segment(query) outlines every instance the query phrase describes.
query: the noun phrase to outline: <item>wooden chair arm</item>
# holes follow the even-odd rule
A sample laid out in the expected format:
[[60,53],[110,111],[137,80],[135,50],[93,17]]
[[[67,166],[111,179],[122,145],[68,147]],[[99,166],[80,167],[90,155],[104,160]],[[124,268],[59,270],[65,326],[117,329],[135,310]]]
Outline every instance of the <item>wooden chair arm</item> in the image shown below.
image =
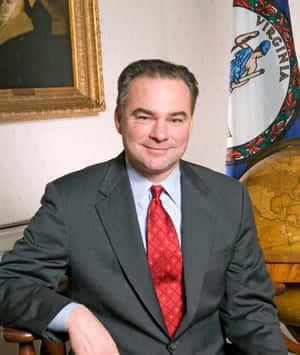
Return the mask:
[[3,337],[5,340],[5,341],[13,343],[29,343],[39,338],[36,337],[31,333],[27,331],[23,330],[16,329],[12,328],[3,328],[2,333]]
[[6,342],[15,343],[19,343],[19,355],[36,355],[33,344],[33,341],[36,340],[41,339],[42,342],[41,347],[41,355],[66,355],[66,348],[64,343],[62,343],[38,337],[27,331],[11,328],[3,328],[2,333],[3,337]]
[[[19,355],[36,355],[32,341],[40,339],[42,340],[41,350],[41,354],[46,355],[66,355],[65,345],[66,344],[46,339],[36,336],[28,331],[19,329],[11,328],[2,328],[2,336],[6,342],[15,343],[19,343]],[[56,292],[61,294],[67,296],[68,280],[65,275],[60,281],[56,290]]]
[[2,335],[5,341],[8,342],[13,343],[17,343],[19,344],[18,349],[19,347],[18,354],[21,355],[36,355],[34,348],[33,341],[37,338],[31,333],[27,331],[11,328],[3,328],[2,331]]

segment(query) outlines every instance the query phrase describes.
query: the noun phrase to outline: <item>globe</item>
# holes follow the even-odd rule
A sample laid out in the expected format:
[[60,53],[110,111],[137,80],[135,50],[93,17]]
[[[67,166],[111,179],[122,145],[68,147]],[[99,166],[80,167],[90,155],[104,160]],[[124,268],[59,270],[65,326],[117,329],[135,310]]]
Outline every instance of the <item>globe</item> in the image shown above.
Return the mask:
[[[274,298],[279,311],[279,319],[288,326],[300,341],[300,216],[300,138],[287,140],[270,148],[267,152],[256,159],[242,176],[240,180],[247,186],[252,202],[258,237],[265,256],[265,260],[273,281],[285,283],[285,292],[281,295]],[[271,260],[270,265],[266,260]]]
[[241,181],[246,184],[252,201],[255,219],[259,240],[265,254],[277,254],[300,255],[300,145],[287,146],[275,152],[263,159],[259,161],[243,174]]

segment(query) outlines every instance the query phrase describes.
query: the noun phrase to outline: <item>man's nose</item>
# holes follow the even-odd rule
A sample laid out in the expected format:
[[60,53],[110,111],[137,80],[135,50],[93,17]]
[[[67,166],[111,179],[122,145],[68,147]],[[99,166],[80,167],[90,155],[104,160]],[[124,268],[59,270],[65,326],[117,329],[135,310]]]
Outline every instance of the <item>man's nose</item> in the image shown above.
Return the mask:
[[151,128],[150,135],[151,138],[156,140],[159,141],[163,141],[168,139],[168,126],[167,122],[161,121],[160,122],[159,120],[154,122]]

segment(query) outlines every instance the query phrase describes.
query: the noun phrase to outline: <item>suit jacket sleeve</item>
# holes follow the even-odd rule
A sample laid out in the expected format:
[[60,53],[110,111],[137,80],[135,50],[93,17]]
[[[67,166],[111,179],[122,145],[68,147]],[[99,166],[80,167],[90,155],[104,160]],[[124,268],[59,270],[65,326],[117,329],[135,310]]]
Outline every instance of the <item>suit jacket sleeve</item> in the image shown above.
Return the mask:
[[62,275],[68,272],[68,232],[63,221],[63,204],[55,184],[49,184],[42,199],[42,206],[33,218],[24,233],[24,237],[16,242],[14,249],[4,255],[0,267],[0,319],[3,326],[27,329],[37,334],[41,334],[46,337],[58,340],[64,340],[65,335],[54,334],[47,329],[47,325],[62,308],[72,300],[56,293],[55,289]]
[[238,235],[236,236],[232,260],[226,274],[226,291],[221,306],[221,319],[224,327],[225,335],[229,337],[231,341],[247,354],[282,355],[288,353],[281,334],[276,308],[272,301],[274,294],[273,286],[267,270],[264,264],[264,257],[257,236],[255,224],[250,199],[245,185],[243,189],[242,209],[240,225]]

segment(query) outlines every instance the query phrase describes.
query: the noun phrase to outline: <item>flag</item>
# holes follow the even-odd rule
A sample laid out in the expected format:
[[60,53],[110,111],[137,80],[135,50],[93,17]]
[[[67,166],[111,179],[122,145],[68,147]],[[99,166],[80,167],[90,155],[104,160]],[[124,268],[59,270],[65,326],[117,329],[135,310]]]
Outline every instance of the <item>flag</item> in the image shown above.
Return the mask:
[[257,155],[272,144],[284,139],[300,137],[300,114],[299,110],[300,100],[300,81],[299,72],[291,28],[288,0],[233,0],[233,42],[231,52],[229,92],[228,135],[227,141],[226,174],[238,179],[251,160]]

